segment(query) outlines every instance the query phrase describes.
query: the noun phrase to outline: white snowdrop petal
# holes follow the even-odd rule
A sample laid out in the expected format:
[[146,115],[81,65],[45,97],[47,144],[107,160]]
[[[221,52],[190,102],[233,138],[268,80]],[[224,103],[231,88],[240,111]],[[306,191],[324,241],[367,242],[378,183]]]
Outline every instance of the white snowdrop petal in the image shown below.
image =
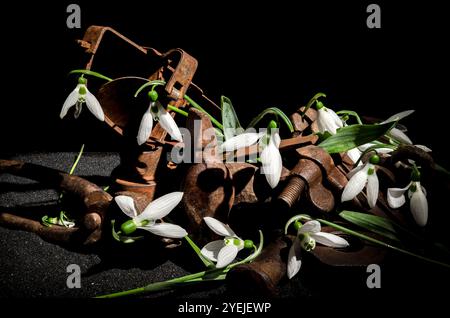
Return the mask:
[[230,245],[225,245],[219,252],[217,259],[216,268],[223,268],[230,264],[236,257],[238,253],[238,247],[233,244],[228,244]]
[[354,198],[362,191],[366,184],[368,177],[368,171],[369,165],[366,164],[357,172],[352,176],[347,184],[344,189],[342,194],[341,199],[342,202],[351,200]]
[[99,102],[95,96],[86,89],[86,95],[85,100],[86,98],[86,104],[91,113],[98,119],[101,121],[104,121],[104,113],[102,108]]
[[312,233],[311,236],[314,239],[319,243],[326,246],[337,248],[344,248],[348,246],[350,246],[349,245],[348,241],[341,237],[330,233],[322,232],[318,232],[320,233]]
[[[351,149],[347,151],[347,154],[351,160],[355,163],[358,161],[362,153],[357,147],[352,149]],[[358,165],[359,166],[363,165],[362,164],[361,160]]]
[[137,228],[141,229],[146,230],[152,233],[153,234],[163,237],[172,238],[182,238],[189,234],[180,226],[174,224],[166,223],[157,223],[159,224],[155,224],[147,226],[141,226]]
[[410,209],[414,219],[416,223],[420,226],[424,226],[427,224],[428,216],[428,205],[426,197],[421,188],[419,187],[412,195],[410,201]]
[[271,187],[271,188],[275,188],[278,184],[281,176],[282,166],[282,160],[281,155],[273,140],[271,140],[261,153],[260,158],[262,163],[262,167],[261,171],[265,176],[267,181]]
[[137,143],[140,145],[144,144],[147,141],[151,134],[153,126],[153,117],[151,112],[149,108],[144,114],[141,121],[137,137]]
[[162,218],[169,214],[180,202],[183,196],[183,192],[173,192],[168,194],[167,194],[158,198],[151,202],[149,204],[140,215],[139,215],[134,219],[138,222],[142,222],[144,220],[157,220]]
[[225,141],[221,146],[221,150],[222,152],[226,152],[233,151],[238,149],[243,148],[256,144],[259,138],[261,138],[264,133],[248,132],[246,133],[244,132]]
[[225,237],[229,236],[232,237],[236,237],[236,235],[232,229],[227,225],[216,219],[211,217],[205,217],[203,218],[205,222],[210,229],[217,234]]
[[367,167],[367,165],[359,165],[353,169],[347,174],[347,178],[350,179],[358,172]]
[[312,220],[307,222],[301,226],[298,232],[298,234],[311,233],[317,233],[321,231],[321,226],[319,222],[315,220]]
[[337,125],[335,119],[329,112],[324,109],[326,108],[320,108],[318,112],[317,122],[319,131],[323,133],[323,132],[327,131],[331,133],[331,134],[335,134],[336,133],[336,129],[342,127],[342,126]]
[[379,181],[376,173],[374,171],[374,173],[368,176],[367,183],[367,198],[369,206],[372,208],[375,206],[378,198],[379,188]]
[[327,111],[330,116],[335,124],[339,128],[343,127],[343,123],[341,119],[339,117],[332,109],[328,108],[327,107]]
[[225,244],[223,240],[217,240],[210,242],[203,247],[201,251],[201,254],[211,261],[217,262],[217,258],[220,251],[225,245]]
[[404,204],[406,200],[404,194],[408,189],[410,185],[410,183],[407,187],[403,188],[388,188],[387,193],[387,197],[388,205],[392,208],[396,209],[400,207]]
[[78,90],[79,92],[79,85],[77,85],[77,86],[68,96],[65,101],[63,105],[60,113],[60,117],[61,119],[65,117],[68,111],[71,107],[75,105],[78,100],[79,95]]
[[136,217],[137,213],[135,206],[134,200],[131,197],[123,195],[119,195],[114,198],[114,199],[116,203],[124,214],[125,214],[129,217],[132,218]]
[[162,128],[175,140],[182,142],[182,136],[180,131],[175,121],[171,115],[172,114],[168,113],[160,103],[156,103],[158,104],[158,120]]
[[301,267],[301,263],[302,263],[300,258],[301,248],[300,242],[298,238],[296,238],[290,248],[288,256],[287,269],[287,275],[289,279],[290,279],[296,275],[299,271]]

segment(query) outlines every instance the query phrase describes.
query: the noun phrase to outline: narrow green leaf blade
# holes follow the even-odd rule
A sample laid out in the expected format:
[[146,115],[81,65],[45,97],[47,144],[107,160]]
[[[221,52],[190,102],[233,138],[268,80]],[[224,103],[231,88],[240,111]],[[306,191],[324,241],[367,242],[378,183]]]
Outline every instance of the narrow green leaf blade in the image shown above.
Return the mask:
[[344,219],[351,223],[361,227],[374,233],[378,234],[387,238],[395,241],[399,241],[396,230],[395,223],[388,219],[378,216],[370,214],[363,213],[350,211],[342,211],[339,215]]
[[221,102],[222,122],[225,139],[226,141],[236,135],[236,130],[242,128],[234,108],[232,104],[230,99],[225,96],[221,96]]
[[328,138],[318,145],[330,153],[337,153],[344,152],[377,139],[387,133],[391,128],[395,126],[396,122],[393,123],[365,125],[351,125],[344,127],[338,129],[335,135]]

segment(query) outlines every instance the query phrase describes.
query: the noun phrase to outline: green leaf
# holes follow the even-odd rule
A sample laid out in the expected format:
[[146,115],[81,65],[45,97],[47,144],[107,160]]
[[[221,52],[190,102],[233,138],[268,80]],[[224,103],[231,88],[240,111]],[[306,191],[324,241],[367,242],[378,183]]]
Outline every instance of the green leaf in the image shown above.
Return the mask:
[[328,131],[324,131],[323,133],[319,132],[316,133],[316,134],[319,138],[319,142],[321,142],[327,139],[333,135]]
[[248,128],[253,127],[266,115],[269,114],[274,114],[280,117],[285,123],[291,132],[294,132],[294,128],[292,123],[289,118],[283,111],[276,107],[270,107],[261,112],[261,113],[252,120],[248,127]]
[[221,102],[222,122],[225,140],[232,138],[236,134],[236,130],[242,127],[230,99],[225,96],[221,96]]
[[396,122],[391,123],[368,125],[351,125],[344,127],[338,129],[335,135],[328,138],[318,145],[330,153],[337,153],[344,152],[364,144],[374,141],[388,132],[391,128],[395,126]]
[[69,72],[69,75],[74,74],[82,74],[92,76],[108,81],[111,81],[114,80],[97,72],[95,72],[90,70],[80,69],[76,69],[78,70],[73,70]]
[[374,233],[378,234],[387,238],[391,240],[398,241],[397,233],[394,222],[386,218],[370,214],[363,213],[350,211],[342,211],[339,215],[344,219],[351,223],[361,227]]

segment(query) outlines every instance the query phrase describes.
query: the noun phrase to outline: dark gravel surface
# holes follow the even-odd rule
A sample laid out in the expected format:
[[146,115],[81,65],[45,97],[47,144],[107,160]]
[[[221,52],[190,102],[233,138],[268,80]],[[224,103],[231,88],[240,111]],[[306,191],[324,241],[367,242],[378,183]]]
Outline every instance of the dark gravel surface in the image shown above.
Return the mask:
[[[191,254],[181,251],[166,252],[153,249],[144,240],[134,245],[125,245],[106,243],[89,250],[83,250],[49,243],[32,233],[7,229],[0,226],[0,297],[38,298],[43,297],[72,298],[87,297],[139,287],[147,284],[181,276],[202,268],[195,265],[197,259]],[[444,288],[448,282],[448,271],[390,254],[382,266],[383,277],[381,290],[369,290],[366,286],[367,273],[365,268],[333,268],[325,267],[306,255],[300,274],[290,282],[282,281],[279,298],[288,299],[320,299],[335,296],[347,298],[406,295],[413,295],[427,298],[438,293],[439,288]],[[43,211],[56,211],[58,193],[51,189],[47,189],[35,182],[5,174],[0,176],[0,207],[2,211],[18,211],[22,213],[46,213]],[[108,177],[113,169],[119,164],[119,156],[115,153],[84,153],[75,173],[103,186],[109,183]],[[227,288],[225,284],[212,284],[145,296],[150,298],[167,299],[180,298],[222,300],[228,297],[235,297],[239,290]],[[1,157],[7,159],[17,159],[67,171],[68,171],[77,153],[34,153]],[[79,265],[82,273],[81,288],[68,288],[65,283],[68,277],[67,268],[71,263]]]

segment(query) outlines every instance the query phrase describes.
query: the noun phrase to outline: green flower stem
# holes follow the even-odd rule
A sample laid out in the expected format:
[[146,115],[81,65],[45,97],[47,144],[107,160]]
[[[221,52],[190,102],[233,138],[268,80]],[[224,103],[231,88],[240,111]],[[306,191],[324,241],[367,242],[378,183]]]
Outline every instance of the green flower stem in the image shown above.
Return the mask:
[[167,106],[168,109],[173,111],[185,117],[188,117],[188,113],[187,112],[180,109],[174,106],[170,105]]
[[205,113],[210,119],[215,126],[222,130],[223,130],[223,125],[219,122],[203,108],[189,97],[188,95],[184,95],[184,99],[191,105],[195,108]]
[[92,71],[83,69],[78,69],[76,70],[71,70],[73,71],[69,72],[69,75],[74,74],[80,74],[93,76],[107,81],[111,81],[114,80],[97,72]]
[[146,286],[125,291],[99,296],[95,298],[114,298],[138,294],[148,292],[153,292],[160,291],[195,283],[215,281],[227,279],[226,278],[227,273],[235,266],[253,261],[259,254],[260,256],[264,243],[263,233],[259,230],[260,240],[259,244],[254,253],[239,262],[233,263],[224,268],[216,269],[216,268],[187,275],[162,282],[153,283]]
[[203,279],[203,277],[213,275],[217,273],[223,272],[228,269],[213,269],[213,270],[197,272],[197,273],[187,275],[169,280],[162,282],[158,282],[147,285],[146,286],[129,290],[95,297],[98,298],[114,298],[126,296],[139,294],[149,292],[153,292],[167,290],[176,287],[180,286],[199,282],[217,280],[223,280],[227,276],[223,274],[215,275],[214,278],[209,278]]
[[362,125],[364,123],[361,120],[360,116],[355,112],[350,110],[340,110],[342,111],[338,111],[335,113],[339,115],[341,114],[345,114],[355,117],[355,120],[356,118],[358,124]]
[[69,174],[72,175],[74,172],[78,164],[80,159],[83,154],[85,145],[83,144],[82,144],[81,148],[75,161],[70,170]]
[[322,97],[326,97],[326,94],[319,92],[320,93],[315,94],[310,100],[305,107],[303,112],[301,112],[301,117],[302,117],[306,114],[307,110],[311,107],[318,98]]
[[397,247],[383,242],[379,240],[373,238],[357,232],[329,221],[321,219],[315,219],[323,224],[330,226],[345,233],[349,234],[383,247],[399,252],[403,254],[411,256],[433,264],[439,265],[450,269],[450,265],[445,263],[428,258],[414,253]]
[[201,251],[199,247],[191,240],[189,236],[185,236],[184,238],[188,243],[201,260],[206,267],[213,267],[214,265],[211,261],[205,258],[201,253]]

